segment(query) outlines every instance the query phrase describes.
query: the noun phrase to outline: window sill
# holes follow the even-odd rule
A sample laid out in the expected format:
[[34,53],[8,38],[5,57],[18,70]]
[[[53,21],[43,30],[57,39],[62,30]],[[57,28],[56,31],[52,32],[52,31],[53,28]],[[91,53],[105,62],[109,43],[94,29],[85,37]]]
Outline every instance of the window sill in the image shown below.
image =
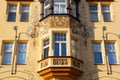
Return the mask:
[[106,65],[103,63],[99,63],[97,64],[97,63],[93,65]]

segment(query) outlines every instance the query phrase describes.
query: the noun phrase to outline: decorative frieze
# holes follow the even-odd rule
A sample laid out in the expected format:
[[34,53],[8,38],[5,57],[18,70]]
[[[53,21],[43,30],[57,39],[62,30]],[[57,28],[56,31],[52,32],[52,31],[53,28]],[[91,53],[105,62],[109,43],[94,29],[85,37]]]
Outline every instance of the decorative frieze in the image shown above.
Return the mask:
[[54,16],[52,17],[53,27],[68,27],[69,23],[69,17],[61,16]]
[[53,59],[53,65],[68,65],[68,60],[63,58],[64,59],[59,59],[55,58],[57,59]]
[[43,68],[47,66],[48,66],[48,60],[44,60],[46,61],[42,61],[41,64],[41,68]]

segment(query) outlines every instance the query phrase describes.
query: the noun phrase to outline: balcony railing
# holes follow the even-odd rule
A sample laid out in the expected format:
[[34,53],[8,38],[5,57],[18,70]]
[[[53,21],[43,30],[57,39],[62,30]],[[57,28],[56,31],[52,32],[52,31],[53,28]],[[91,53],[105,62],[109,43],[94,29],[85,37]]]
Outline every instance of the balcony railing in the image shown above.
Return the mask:
[[38,60],[39,66],[39,71],[43,70],[50,67],[71,67],[79,70],[82,71],[82,66],[83,62],[80,60],[69,56],[59,57],[49,56],[51,57],[45,58],[47,59],[43,59],[39,61]]

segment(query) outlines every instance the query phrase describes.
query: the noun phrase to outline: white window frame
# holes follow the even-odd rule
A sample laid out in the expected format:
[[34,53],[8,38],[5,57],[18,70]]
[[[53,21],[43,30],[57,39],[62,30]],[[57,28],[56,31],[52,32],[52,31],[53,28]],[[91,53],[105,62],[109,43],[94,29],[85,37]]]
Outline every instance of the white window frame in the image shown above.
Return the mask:
[[[67,55],[67,45],[66,41],[55,41],[54,39],[54,44],[57,43],[59,44],[59,56],[62,56],[62,43],[65,43],[66,45],[66,57]],[[54,33],[55,36],[55,34],[59,34],[59,35],[64,33]],[[67,36],[65,32],[64,34],[66,35],[66,39],[67,41]],[[55,47],[55,46],[54,45],[54,47]],[[55,52],[54,53],[55,55]]]
[[[30,8],[30,5],[26,4],[22,4],[21,7],[21,16],[23,11],[24,12],[31,13],[29,12]],[[29,8],[29,10],[23,10],[22,7],[24,6],[28,6]],[[28,22],[29,20],[29,13],[28,15]],[[27,21],[22,21],[21,19],[21,22],[25,22]],[[22,19],[22,16],[21,17]]]
[[[62,43],[65,43],[66,45],[66,41],[56,41],[54,42],[59,44],[59,56],[62,56]],[[67,50],[67,45],[66,48]],[[67,51],[66,50],[66,52],[67,52]]]
[[[17,6],[16,4],[8,4],[8,12],[7,17],[7,21],[10,21],[11,23],[11,20],[8,20],[9,15],[10,17],[9,13],[11,12],[12,13],[16,13],[16,17],[17,15]],[[10,8],[9,10],[10,6],[15,6],[16,8],[15,10],[10,10]],[[15,16],[15,20],[16,22],[16,18]],[[13,20],[12,22],[14,22]]]
[[[115,53],[116,57],[117,63],[111,63],[111,66],[113,64],[118,64],[118,56],[116,48],[116,46],[115,42],[106,42],[105,45],[108,44],[112,44],[110,43],[114,44],[115,49],[113,50],[107,50],[106,48],[106,53],[108,58],[108,52],[113,52]],[[106,45],[105,47],[107,48]],[[109,61],[109,57],[108,60]],[[109,54],[110,54],[111,53],[109,53]],[[110,64],[110,63],[109,63],[109,64]]]
[[100,42],[93,42],[92,45],[95,44],[100,44],[101,48],[101,50],[94,50],[94,46],[93,49],[93,55],[94,53],[95,52],[101,52],[102,59],[102,63],[93,63],[96,64],[104,64],[104,59],[102,49],[102,43]]
[[17,46],[18,48],[17,55],[17,60],[19,56],[18,55],[19,54],[21,54],[18,52],[26,52],[23,54],[26,54],[25,61],[24,63],[18,63],[17,61],[17,64],[21,65],[22,64],[26,64],[27,60],[27,42],[19,42],[18,45],[21,44],[26,44],[26,50],[25,50],[20,49],[19,51],[19,46]]
[[[41,58],[46,58],[45,55],[44,49],[45,50],[47,48],[49,48],[50,42],[50,40],[48,39],[45,39],[43,42],[43,45],[44,43],[44,41],[47,41],[48,40],[48,44],[44,46],[44,45],[43,46],[43,57]],[[49,50],[48,52],[48,57],[49,55]]]
[[[3,48],[4,46],[3,50],[2,59],[2,65],[7,64],[12,64],[12,62],[13,58],[12,60],[13,54],[13,48],[14,46],[12,42],[5,42]],[[11,62],[9,63],[3,63],[4,53],[6,52],[11,52]],[[10,44],[8,43],[12,44],[12,46],[11,50],[5,50],[4,47],[5,49],[5,44]]]
[[[98,20],[95,21],[94,20],[91,20],[91,18],[90,18],[90,21],[92,21],[92,22],[98,22],[99,21],[99,17],[98,17],[98,4],[91,4],[89,5],[89,8],[90,6],[96,6],[97,7],[97,10],[91,10],[89,9],[90,12],[90,15],[91,15],[91,13],[97,13],[97,18]],[[91,17],[91,16],[90,17]]]
[[[67,0],[64,1],[66,2],[54,2],[54,8],[56,4],[57,6],[58,4],[59,8],[58,13],[53,12],[55,13],[53,14],[66,14],[67,12],[67,7],[66,3],[67,5]],[[65,13],[61,13],[60,9],[61,5],[65,5]]]
[[[45,10],[49,9],[50,8],[50,3],[49,0],[47,0],[44,2],[44,17],[48,15],[49,13],[46,14]],[[48,1],[49,3],[49,4],[45,5],[45,3]]]
[[102,10],[102,14],[107,13],[111,14],[110,15],[110,20],[109,21],[105,21],[104,19],[104,15],[103,18],[104,22],[108,22],[112,21],[112,17],[111,12],[110,4],[102,4],[101,7],[102,8],[104,8],[102,6],[109,6],[109,10],[105,10],[105,11]]

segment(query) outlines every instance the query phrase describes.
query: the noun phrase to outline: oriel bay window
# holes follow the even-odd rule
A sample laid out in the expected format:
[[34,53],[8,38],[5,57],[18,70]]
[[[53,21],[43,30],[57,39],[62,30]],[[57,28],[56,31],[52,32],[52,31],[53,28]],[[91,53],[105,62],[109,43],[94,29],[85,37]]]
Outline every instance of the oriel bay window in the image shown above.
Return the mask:
[[62,14],[62,15],[66,14],[74,16],[75,18],[79,18],[79,17],[78,13],[79,15],[78,9],[79,11],[78,7],[79,9],[78,5],[80,0],[40,0],[40,1],[42,5],[41,12],[42,10],[41,16],[42,14],[42,18],[48,16],[46,15],[50,15],[53,14],[51,15],[56,14]]
[[66,50],[67,52],[66,48],[67,50],[66,45],[66,34],[64,34],[60,33],[62,34],[56,33],[54,35],[54,56],[66,56]]
[[53,0],[54,2],[53,1],[54,5],[54,14],[61,14],[59,13],[63,14],[66,14],[67,12],[66,8],[67,9],[66,1],[68,0]]

